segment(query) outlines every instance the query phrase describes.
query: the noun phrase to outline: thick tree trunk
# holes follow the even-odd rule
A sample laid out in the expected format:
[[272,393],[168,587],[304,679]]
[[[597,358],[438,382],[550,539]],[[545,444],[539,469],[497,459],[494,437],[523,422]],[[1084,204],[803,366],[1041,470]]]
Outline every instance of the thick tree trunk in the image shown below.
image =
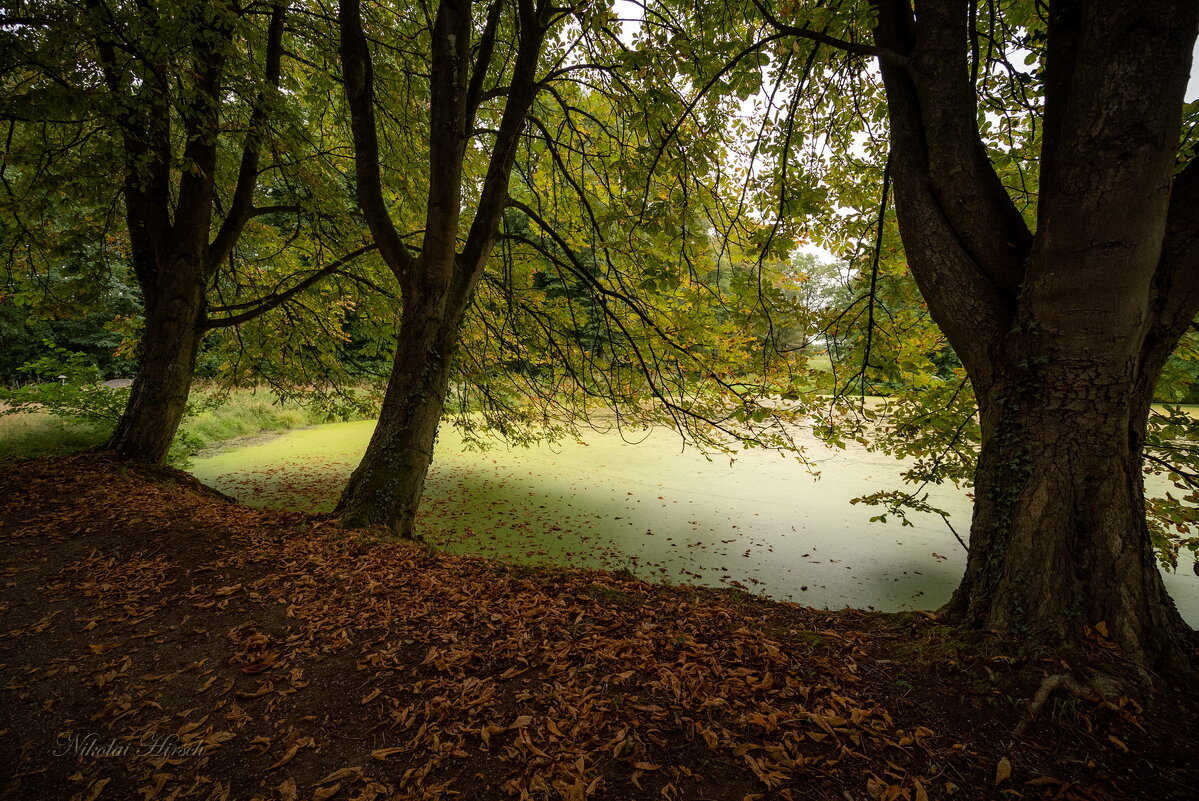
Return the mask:
[[400,324],[399,342],[377,426],[362,460],[353,473],[334,513],[347,527],[387,526],[397,537],[417,540],[415,520],[425,481],[432,459],[434,445],[448,387],[453,351],[456,345],[459,314],[447,321],[434,301],[421,304],[413,303],[405,307]]
[[198,257],[177,257],[173,263],[158,269],[159,283],[145,297],[146,317],[138,354],[138,366],[129,401],[106,447],[122,458],[158,464],[164,462],[183,415],[189,393],[200,340],[203,334],[205,287],[202,264]]
[[949,620],[1014,635],[1081,643],[1088,626],[1107,635],[1138,662],[1165,670],[1195,670],[1193,634],[1179,617],[1157,571],[1145,521],[1141,461],[1148,408],[1161,365],[1199,308],[1195,255],[1199,246],[1195,164],[1177,172],[1182,99],[1199,20],[1194,0],[1145,0],[1139,3],[1067,0],[1050,4],[1044,67],[1044,109],[1035,234],[1006,192],[978,129],[970,3],[879,0],[875,35],[888,102],[895,206],[907,259],[931,313],[965,364],[979,402],[982,434],[968,565],[963,582],[944,611]]
[[528,0],[516,2],[519,34],[507,97],[473,219],[460,252],[460,222],[463,204],[463,162],[486,75],[490,69],[501,3],[497,0],[475,49],[472,78],[471,4],[462,0],[440,0],[431,33],[429,179],[424,236],[419,258],[410,253],[394,225],[382,191],[372,63],[358,0],[339,0],[341,58],[354,142],[358,199],[380,254],[400,283],[403,306],[396,354],[377,428],[334,513],[348,526],[384,525],[401,538],[416,538],[415,520],[446,395],[459,325],[495,240],[521,131],[537,90],[536,69],[547,29],[542,16],[549,11]]
[[1145,518],[1140,452],[1149,400],[1133,389],[1132,361],[1083,351],[1068,359],[1057,358],[1026,342],[1012,346],[996,367],[990,385],[978,388],[982,444],[975,480],[976,497],[967,568],[961,585],[943,611],[948,621],[1049,641],[1081,641],[1088,627],[1105,633],[1133,659],[1169,672],[1194,670],[1191,634],[1165,589],[1153,555]]

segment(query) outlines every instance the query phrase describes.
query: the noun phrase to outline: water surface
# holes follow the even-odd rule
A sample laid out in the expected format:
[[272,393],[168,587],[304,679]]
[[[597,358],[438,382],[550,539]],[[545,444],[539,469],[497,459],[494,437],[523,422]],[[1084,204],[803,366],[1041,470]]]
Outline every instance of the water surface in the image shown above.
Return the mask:
[[[799,436],[820,475],[815,479],[796,458],[759,450],[706,457],[665,429],[642,433],[630,442],[617,433],[588,433],[586,441],[528,448],[467,449],[455,430],[442,427],[418,523],[427,540],[450,551],[495,556],[516,562],[628,570],[651,580],[718,585],[734,583],[775,598],[830,608],[853,607],[889,610],[936,607],[947,601],[962,574],[965,553],[938,515],[911,514],[912,526],[868,522],[880,509],[849,504],[853,497],[897,486],[902,463],[853,444],[844,451],[827,448],[809,436]],[[325,424],[197,459],[191,471],[204,482],[253,505],[322,511],[330,509],[369,441],[374,422]],[[1199,625],[1199,577],[1188,573],[1166,574],[1167,585],[1190,625]],[[951,487],[929,487],[930,502],[951,512],[950,521],[960,533],[969,528],[970,499]]]

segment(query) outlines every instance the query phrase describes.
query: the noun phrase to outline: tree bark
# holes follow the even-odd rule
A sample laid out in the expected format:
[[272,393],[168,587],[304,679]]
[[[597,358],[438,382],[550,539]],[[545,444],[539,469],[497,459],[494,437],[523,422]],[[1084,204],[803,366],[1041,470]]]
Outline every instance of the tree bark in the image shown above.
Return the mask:
[[452,320],[443,320],[435,301],[407,304],[402,314],[399,335],[403,346],[397,348],[378,422],[362,461],[352,474],[334,513],[347,527],[386,526],[400,538],[417,539],[415,521],[425,481],[433,456],[433,450],[448,388],[453,352],[456,345],[459,314]]
[[164,281],[146,296],[144,327],[138,354],[138,367],[128,403],[106,447],[121,458],[152,463],[162,463],[166,457],[183,416],[191,385],[205,317],[205,280],[200,256],[175,258],[173,263],[160,273]]
[[1014,337],[989,386],[975,387],[979,400],[982,443],[975,479],[975,502],[967,567],[962,582],[942,612],[948,621],[1044,641],[1081,642],[1090,628],[1104,632],[1135,660],[1168,671],[1192,670],[1188,645],[1191,634],[1164,587],[1146,528],[1140,446],[1149,404],[1131,391],[1133,375],[1102,353],[1075,352],[1070,360],[1048,358],[1035,337]]
[[[223,260],[228,258],[252,214],[266,117],[267,93],[279,84],[286,5],[275,3],[266,32],[265,82],[253,105],[230,207],[210,243],[217,188],[218,142],[221,135],[221,107],[227,52],[222,45],[232,40],[234,27],[227,23],[192,39],[190,47],[198,65],[192,86],[171,104],[173,88],[165,78],[135,59],[120,64],[112,40],[104,33],[96,40],[105,81],[116,104],[125,109],[117,119],[125,151],[123,195],[134,271],[143,295],[145,315],[136,375],[129,400],[105,448],[121,458],[158,464],[165,461],[184,413],[201,339],[207,329],[206,294],[208,282]],[[173,149],[170,127],[175,104],[184,127],[182,159],[191,166],[180,174],[176,193],[171,192]],[[142,69],[152,76],[133,81],[128,77]],[[173,220],[170,209],[172,193],[176,198]]]
[[1144,0],[1140,3],[1058,1],[1050,7],[1044,82],[1045,104],[1036,232],[1029,231],[999,182],[978,131],[975,94],[969,78],[968,2],[877,0],[876,44],[899,57],[879,60],[889,106],[896,213],[910,268],[930,311],[965,364],[979,403],[982,443],[975,479],[976,498],[967,568],[961,585],[943,611],[947,620],[1024,637],[1081,643],[1088,629],[1104,631],[1135,661],[1167,671],[1193,671],[1199,664],[1192,636],[1162,585],[1146,527],[1141,458],[1152,393],[1166,358],[1199,308],[1199,219],[1195,163],[1175,176],[1183,92],[1199,19],[1190,0]]
[[464,160],[473,130],[481,88],[491,66],[502,0],[492,2],[471,64],[472,5],[466,0],[440,0],[431,34],[430,85],[429,191],[425,201],[425,229],[420,256],[412,256],[397,232],[383,196],[378,132],[376,128],[373,68],[359,0],[339,0],[340,54],[354,143],[357,197],[380,254],[399,282],[403,302],[396,354],[376,429],[334,512],[345,526],[382,525],[401,538],[418,539],[415,521],[445,400],[460,324],[493,246],[504,207],[519,138],[537,90],[536,72],[547,29],[548,6],[531,0],[516,0],[515,12],[518,35],[506,99],[477,204],[464,240],[460,237]]

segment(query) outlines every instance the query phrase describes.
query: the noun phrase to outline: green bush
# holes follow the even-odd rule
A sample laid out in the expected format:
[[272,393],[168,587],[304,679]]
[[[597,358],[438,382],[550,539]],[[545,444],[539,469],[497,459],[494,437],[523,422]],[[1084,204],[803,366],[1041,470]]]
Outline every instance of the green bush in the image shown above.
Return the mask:
[[100,373],[87,355],[47,343],[51,350],[50,354],[23,365],[19,370],[22,374],[39,380],[39,382],[15,389],[0,389],[0,401],[6,405],[0,411],[0,416],[34,412],[47,413],[104,434],[111,432],[127,402],[129,390],[108,388],[100,384]]

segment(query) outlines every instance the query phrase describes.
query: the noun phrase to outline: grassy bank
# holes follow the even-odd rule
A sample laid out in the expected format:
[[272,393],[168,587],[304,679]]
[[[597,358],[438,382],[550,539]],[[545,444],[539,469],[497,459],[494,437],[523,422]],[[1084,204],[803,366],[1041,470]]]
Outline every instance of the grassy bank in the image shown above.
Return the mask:
[[[199,410],[185,418],[175,439],[170,458],[173,464],[184,464],[191,455],[226,441],[248,436],[315,425],[343,418],[330,416],[326,411],[291,401],[282,402],[271,391],[243,389],[220,393],[205,387],[192,393],[193,404]],[[101,444],[111,431],[49,414],[23,413],[0,417],[0,459],[24,459],[77,452]],[[352,416],[344,419],[364,419]]]

